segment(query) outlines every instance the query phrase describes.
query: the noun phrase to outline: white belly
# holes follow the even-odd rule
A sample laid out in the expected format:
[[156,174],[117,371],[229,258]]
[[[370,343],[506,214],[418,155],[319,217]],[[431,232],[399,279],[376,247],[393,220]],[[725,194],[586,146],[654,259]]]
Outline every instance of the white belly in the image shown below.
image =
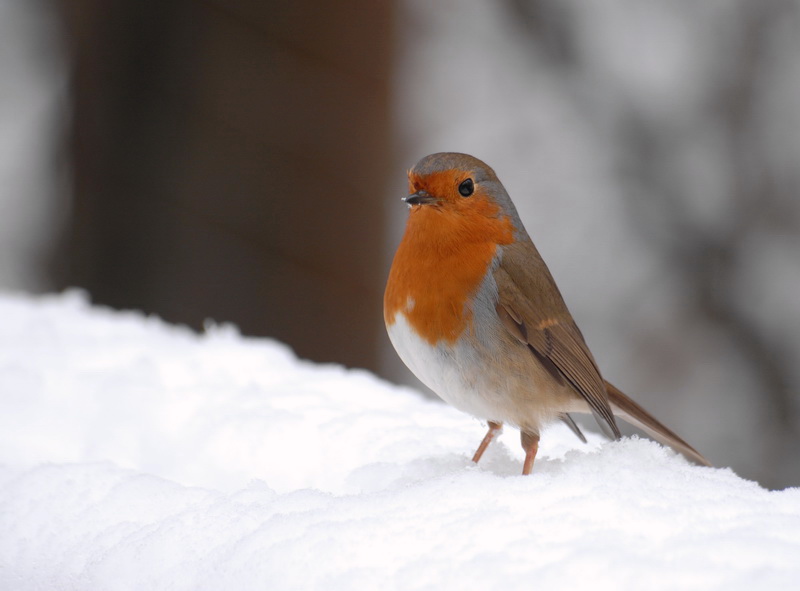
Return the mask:
[[432,346],[415,333],[402,313],[398,313],[393,324],[387,327],[389,337],[401,359],[422,382],[450,405],[481,419],[500,421],[508,419],[498,415],[497,404],[491,400],[497,394],[487,390],[488,384],[479,377],[486,372],[481,359],[476,359],[474,348],[456,343],[452,346],[442,343]]

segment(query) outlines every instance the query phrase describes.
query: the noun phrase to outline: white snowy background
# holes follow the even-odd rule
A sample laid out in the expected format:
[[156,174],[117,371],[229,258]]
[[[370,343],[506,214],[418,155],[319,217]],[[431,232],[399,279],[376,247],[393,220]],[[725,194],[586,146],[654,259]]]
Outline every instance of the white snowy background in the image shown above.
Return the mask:
[[697,467],[649,440],[634,438],[611,443],[594,436],[584,446],[564,426],[545,431],[533,476],[523,477],[516,433],[509,429],[476,467],[469,459],[485,428],[477,421],[405,387],[390,385],[365,372],[302,362],[278,342],[240,337],[232,327],[210,325],[202,336],[137,313],[92,308],[80,292],[56,296],[0,296],[0,393],[0,590],[216,589],[571,589],[796,589],[800,583],[800,490],[768,491],[728,470]]

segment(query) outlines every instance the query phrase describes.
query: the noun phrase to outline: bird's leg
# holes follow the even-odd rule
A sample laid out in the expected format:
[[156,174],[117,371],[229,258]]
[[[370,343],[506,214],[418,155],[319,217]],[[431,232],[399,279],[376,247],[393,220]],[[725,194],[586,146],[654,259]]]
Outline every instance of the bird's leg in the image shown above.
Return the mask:
[[481,442],[472,459],[473,462],[478,463],[485,451],[496,435],[502,431],[502,423],[492,422],[494,421],[488,421],[489,430],[488,431]]
[[527,476],[531,473],[535,458],[538,450],[539,434],[521,431],[521,441],[522,447],[525,452],[525,457],[522,474]]

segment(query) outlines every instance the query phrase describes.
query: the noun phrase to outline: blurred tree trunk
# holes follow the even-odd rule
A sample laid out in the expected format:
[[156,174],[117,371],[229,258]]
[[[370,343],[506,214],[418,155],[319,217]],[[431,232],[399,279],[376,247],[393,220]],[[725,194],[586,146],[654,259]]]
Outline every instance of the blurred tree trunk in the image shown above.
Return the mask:
[[237,323],[245,333],[272,336],[288,343],[303,357],[376,368],[381,326],[383,208],[389,152],[389,97],[392,3],[357,0],[346,2],[223,0],[156,2],[136,0],[60,0],[73,61],[71,153],[74,203],[70,227],[56,265],[60,285],[85,287],[96,302],[119,308],[136,308],[198,328],[206,318]]

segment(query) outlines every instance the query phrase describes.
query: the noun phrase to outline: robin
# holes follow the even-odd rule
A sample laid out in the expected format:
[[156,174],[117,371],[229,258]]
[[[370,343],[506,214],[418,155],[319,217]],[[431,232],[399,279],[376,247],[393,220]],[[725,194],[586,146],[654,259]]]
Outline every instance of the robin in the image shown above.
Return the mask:
[[519,428],[525,457],[522,474],[530,474],[536,457],[541,428],[557,420],[564,421],[580,439],[587,441],[569,413],[590,411],[603,431],[613,439],[621,438],[615,414],[699,464],[710,465],[702,455],[601,376],[599,370],[548,269],[526,231],[512,201],[494,171],[479,159],[461,153],[438,153],[424,157],[408,173],[410,194],[403,199],[410,209],[406,230],[393,260],[384,297],[384,316],[388,334],[400,357],[422,382],[449,404],[488,423],[489,430],[472,458],[477,463],[505,422]]

